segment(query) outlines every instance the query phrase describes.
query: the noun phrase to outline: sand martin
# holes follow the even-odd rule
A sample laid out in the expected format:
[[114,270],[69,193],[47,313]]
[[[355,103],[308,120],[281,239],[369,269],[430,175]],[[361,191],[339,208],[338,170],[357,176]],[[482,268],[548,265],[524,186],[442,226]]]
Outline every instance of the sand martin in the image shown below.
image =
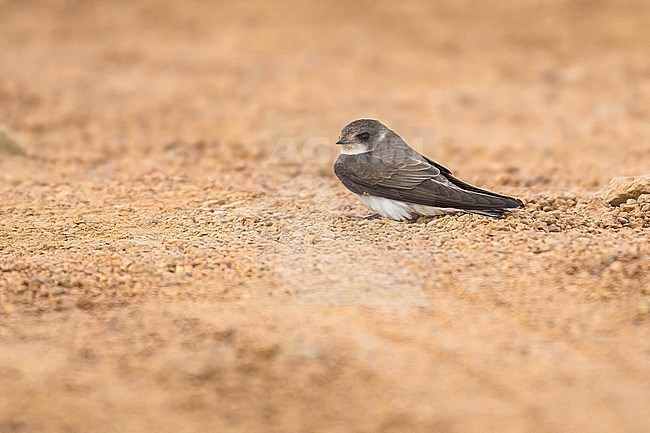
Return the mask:
[[419,153],[407,145],[400,136],[378,121],[366,119],[361,119],[352,122],[343,128],[338,143],[341,147],[341,153],[335,163],[334,171],[345,187],[356,194],[361,203],[381,216],[396,220],[412,220],[419,217],[459,213],[473,213],[502,219],[508,209],[523,207],[523,203],[518,199],[490,192],[465,183],[452,175],[451,171]]

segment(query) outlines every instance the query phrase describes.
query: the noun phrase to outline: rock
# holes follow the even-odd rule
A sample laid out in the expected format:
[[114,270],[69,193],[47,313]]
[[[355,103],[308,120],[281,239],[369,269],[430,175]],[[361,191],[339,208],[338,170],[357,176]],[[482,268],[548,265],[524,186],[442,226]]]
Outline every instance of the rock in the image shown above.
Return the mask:
[[25,155],[26,153],[24,148],[13,134],[4,126],[0,124],[0,155]]
[[613,206],[617,206],[626,202],[630,199],[637,199],[643,194],[650,194],[650,174],[646,175],[633,177],[619,177],[613,178],[610,182],[600,193],[604,200]]

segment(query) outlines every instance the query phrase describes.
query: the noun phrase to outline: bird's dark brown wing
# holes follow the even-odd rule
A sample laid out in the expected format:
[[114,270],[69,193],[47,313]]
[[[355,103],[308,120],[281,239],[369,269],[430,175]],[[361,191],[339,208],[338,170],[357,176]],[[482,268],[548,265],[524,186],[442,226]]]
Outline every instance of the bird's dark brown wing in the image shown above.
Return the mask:
[[[337,176],[348,189],[357,194],[377,196],[411,203],[443,208],[451,208],[463,210],[496,210],[521,207],[521,202],[516,199],[492,193],[465,183],[452,176],[450,171],[443,167],[439,168],[413,151],[397,157],[383,158],[373,152],[356,155],[340,155],[335,164],[334,170]],[[386,160],[400,162],[385,163]]]

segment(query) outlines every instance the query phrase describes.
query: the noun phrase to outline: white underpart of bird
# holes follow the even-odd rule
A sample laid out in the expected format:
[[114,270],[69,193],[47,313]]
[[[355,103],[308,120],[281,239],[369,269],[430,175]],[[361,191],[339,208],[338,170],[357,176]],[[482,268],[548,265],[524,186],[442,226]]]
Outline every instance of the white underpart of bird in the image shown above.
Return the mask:
[[439,208],[435,207],[409,203],[370,195],[362,195],[356,194],[359,201],[369,209],[385,218],[389,218],[398,221],[411,220],[420,216],[436,216],[460,213],[465,213],[459,209],[445,208]]

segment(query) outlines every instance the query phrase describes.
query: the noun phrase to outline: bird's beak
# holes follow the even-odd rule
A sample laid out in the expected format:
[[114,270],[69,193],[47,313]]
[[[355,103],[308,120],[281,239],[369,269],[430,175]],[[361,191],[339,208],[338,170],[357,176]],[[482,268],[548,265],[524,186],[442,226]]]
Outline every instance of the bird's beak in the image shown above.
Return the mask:
[[335,143],[338,145],[352,144],[352,141],[351,141],[341,138],[340,140]]

